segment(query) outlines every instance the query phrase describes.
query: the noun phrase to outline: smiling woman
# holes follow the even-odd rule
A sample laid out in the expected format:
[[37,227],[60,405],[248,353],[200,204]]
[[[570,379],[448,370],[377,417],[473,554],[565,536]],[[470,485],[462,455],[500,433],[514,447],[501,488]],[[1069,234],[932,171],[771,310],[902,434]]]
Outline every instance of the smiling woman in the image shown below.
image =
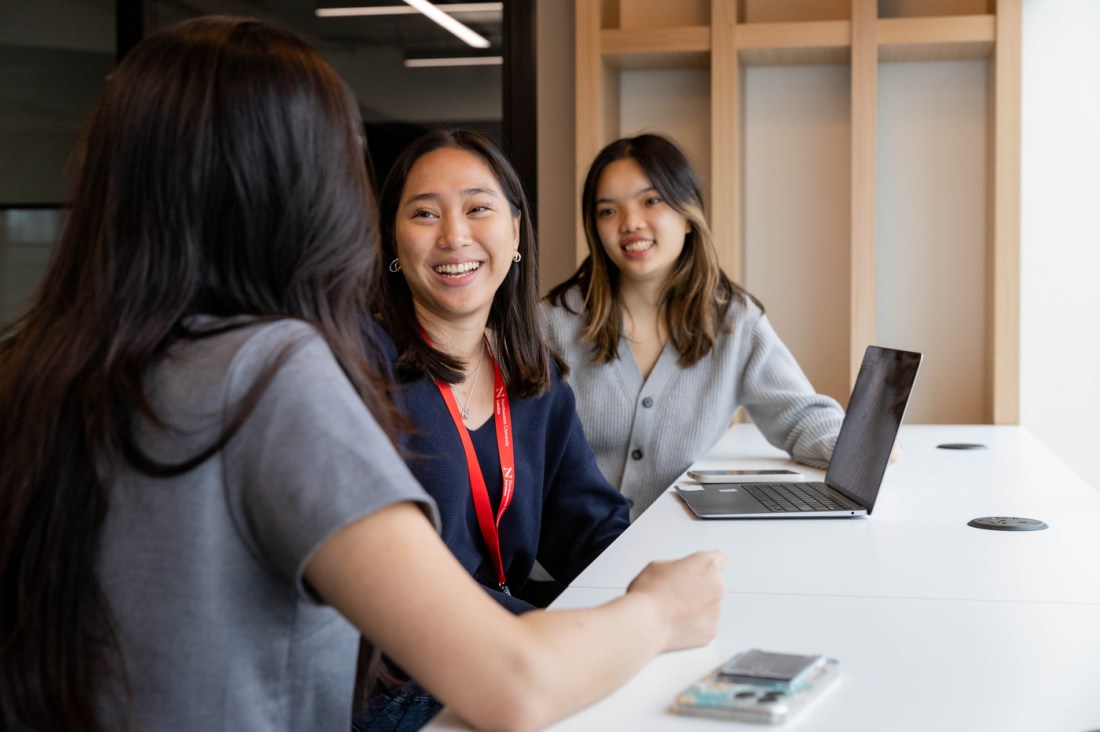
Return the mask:
[[609,164],[600,178],[596,194],[596,226],[603,249],[626,278],[639,283],[649,281],[656,290],[660,288],[675,266],[684,247],[685,237],[691,233],[691,224],[686,216],[668,204],[633,158],[622,158]]
[[585,179],[581,210],[590,254],[574,275],[551,291],[543,312],[549,338],[571,367],[570,382],[578,396],[578,411],[604,474],[630,498],[634,517],[652,503],[682,472],[725,433],[736,410],[742,405],[771,442],[802,462],[822,468],[830,458],[844,413],[834,399],[816,393],[787,348],[774,332],[758,301],[729,279],[719,267],[717,253],[704,212],[700,186],[690,162],[676,143],[660,135],[645,134],[612,142],[598,154]]
[[[478,156],[465,150],[443,147],[420,158],[409,172],[396,216],[395,237],[397,260],[409,285],[418,321],[439,338],[451,339],[451,330],[466,334],[475,350],[471,361],[478,361],[482,336],[496,290],[503,282],[519,252],[520,212],[514,212],[489,166]],[[438,343],[457,350],[456,355],[466,356],[460,343]]]
[[[367,328],[400,382],[397,404],[412,424],[403,441],[413,474],[439,504],[444,541],[460,562],[504,607],[519,613],[547,603],[558,583],[568,583],[628,526],[628,503],[601,475],[581,429],[571,388],[561,378],[561,365],[549,351],[538,325],[536,253],[528,206],[515,172],[496,148],[479,134],[457,130],[430,133],[402,153],[381,193],[382,252],[372,293],[375,318]],[[364,726],[371,729],[391,718],[423,721],[440,707],[414,683],[373,698]],[[549,571],[556,583],[529,582],[536,561]]]

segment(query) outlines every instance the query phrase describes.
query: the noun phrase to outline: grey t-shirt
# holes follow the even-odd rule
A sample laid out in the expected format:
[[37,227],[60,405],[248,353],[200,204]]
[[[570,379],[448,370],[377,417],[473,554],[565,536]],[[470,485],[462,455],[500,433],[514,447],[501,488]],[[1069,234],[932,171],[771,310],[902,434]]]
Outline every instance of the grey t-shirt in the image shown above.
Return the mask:
[[[133,729],[182,730],[349,730],[357,649],[357,630],[304,586],[303,571],[315,551],[338,530],[365,515],[398,501],[418,501],[437,524],[435,507],[405,467],[317,333],[301,322],[287,320],[246,326],[206,338],[179,342],[151,371],[148,382],[155,411],[167,427],[161,430],[139,423],[138,440],[148,455],[168,463],[192,457],[219,437],[261,371],[288,345],[293,349],[247,420],[225,447],[193,470],[172,478],[152,478],[123,465],[109,478],[109,506],[95,566],[117,628],[130,691],[127,713]],[[113,707],[104,702],[101,713],[109,728],[121,726]],[[225,325],[225,321],[203,319],[202,327]]]

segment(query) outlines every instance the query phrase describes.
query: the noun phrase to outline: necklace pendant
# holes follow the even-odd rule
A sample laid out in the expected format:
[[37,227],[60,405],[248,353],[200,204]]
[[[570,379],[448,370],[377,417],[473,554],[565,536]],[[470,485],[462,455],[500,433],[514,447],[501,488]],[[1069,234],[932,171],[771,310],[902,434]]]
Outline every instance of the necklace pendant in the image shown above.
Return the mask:
[[468,420],[469,418],[469,414],[467,410],[468,409],[463,408],[462,410],[461,408],[461,415],[463,420]]

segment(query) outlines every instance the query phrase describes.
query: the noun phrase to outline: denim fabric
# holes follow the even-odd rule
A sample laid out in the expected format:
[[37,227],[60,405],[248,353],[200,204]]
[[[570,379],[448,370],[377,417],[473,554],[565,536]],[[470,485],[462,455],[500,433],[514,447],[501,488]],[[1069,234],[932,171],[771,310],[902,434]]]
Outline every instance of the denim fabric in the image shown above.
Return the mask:
[[420,729],[441,711],[443,705],[422,687],[413,681],[398,689],[380,692],[370,698],[365,716],[357,716],[353,721],[353,732],[409,732]]

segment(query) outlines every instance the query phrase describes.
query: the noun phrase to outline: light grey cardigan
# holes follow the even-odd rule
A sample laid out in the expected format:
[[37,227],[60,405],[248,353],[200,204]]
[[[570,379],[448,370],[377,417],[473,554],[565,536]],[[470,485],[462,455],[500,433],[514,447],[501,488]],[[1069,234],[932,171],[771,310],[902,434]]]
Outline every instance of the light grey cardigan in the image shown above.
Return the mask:
[[[769,442],[790,454],[795,460],[814,467],[827,467],[845,413],[835,399],[817,393],[756,303],[733,300],[727,318],[728,330],[719,335],[714,350],[688,369],[677,365],[678,353],[670,342],[665,346],[648,378],[643,378],[626,337],[620,339],[618,361],[600,365],[593,361],[591,344],[581,342],[583,316],[543,302],[543,320],[551,346],[568,362],[571,371],[567,379],[576,393],[577,409],[587,438],[607,479],[632,501],[631,519],[638,517],[690,465],[715,444],[726,431],[737,408],[742,405]],[[582,311],[580,292],[574,288],[566,293],[566,302],[576,311]]]

